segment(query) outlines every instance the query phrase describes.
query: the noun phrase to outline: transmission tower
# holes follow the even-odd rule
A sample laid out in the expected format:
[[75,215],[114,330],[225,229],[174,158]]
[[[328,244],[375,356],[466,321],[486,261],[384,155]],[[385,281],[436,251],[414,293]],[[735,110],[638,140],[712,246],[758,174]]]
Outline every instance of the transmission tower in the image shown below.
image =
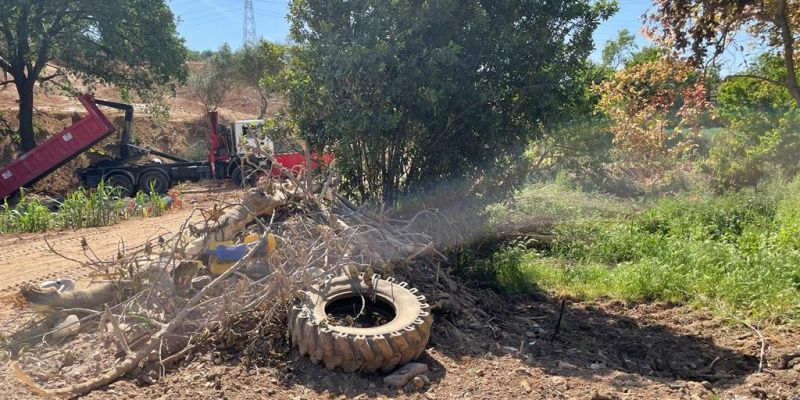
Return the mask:
[[243,35],[243,47],[248,46],[255,46],[257,42],[257,38],[255,22],[255,17],[253,5],[253,0],[244,0],[244,12]]

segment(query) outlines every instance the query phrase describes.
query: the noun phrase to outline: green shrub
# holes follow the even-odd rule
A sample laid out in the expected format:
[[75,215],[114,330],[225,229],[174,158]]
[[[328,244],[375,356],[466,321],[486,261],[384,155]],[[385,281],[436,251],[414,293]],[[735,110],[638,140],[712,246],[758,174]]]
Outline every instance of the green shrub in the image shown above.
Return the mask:
[[555,245],[542,257],[529,252],[522,256],[521,274],[532,284],[586,298],[611,297],[634,301],[681,301],[708,307],[731,309],[745,317],[759,319],[800,319],[800,238],[800,179],[790,185],[760,192],[750,191],[709,198],[687,196],[660,200],[649,209],[637,216],[619,219],[593,217],[565,222],[557,227]]
[[14,206],[10,206],[7,199],[0,210],[0,233],[27,232],[39,232],[48,230],[51,226],[51,211],[37,198],[31,198],[26,195],[24,190],[21,190],[20,199],[18,203]]
[[530,291],[533,287],[530,279],[527,279],[522,269],[524,257],[527,251],[523,248],[514,246],[510,246],[499,250],[487,257],[481,257],[468,249],[457,254],[457,272],[468,279],[481,285],[493,288],[508,294],[522,294]]
[[64,200],[58,204],[58,211],[52,211],[36,197],[31,197],[22,192],[20,200],[15,206],[11,206],[7,200],[0,208],[0,233],[35,232],[40,232],[52,229],[77,229],[113,225],[124,219],[135,217],[154,217],[162,215],[167,209],[166,204],[162,197],[151,190],[149,194],[138,192],[136,198],[132,200],[121,198],[119,188],[110,187],[101,181],[97,188],[88,190],[81,188],[66,195]]
[[721,193],[729,189],[739,189],[747,187],[753,187],[777,174],[791,178],[795,176],[800,168],[800,159],[796,156],[800,150],[800,110],[796,109],[777,115],[771,112],[751,112],[738,119],[731,121],[730,127],[713,139],[708,159],[703,162],[704,169],[711,174],[713,188]]

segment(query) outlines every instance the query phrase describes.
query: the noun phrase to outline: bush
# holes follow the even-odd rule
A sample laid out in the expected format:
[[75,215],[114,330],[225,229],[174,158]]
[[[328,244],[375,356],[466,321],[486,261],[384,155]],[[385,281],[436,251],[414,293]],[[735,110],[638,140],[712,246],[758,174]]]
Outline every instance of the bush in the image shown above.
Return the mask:
[[774,178],[777,174],[789,178],[794,177],[800,169],[800,161],[797,156],[800,151],[800,110],[795,109],[779,116],[766,112],[751,112],[732,122],[730,127],[714,139],[708,159],[703,163],[706,170],[712,177],[712,185],[717,192],[755,186],[769,178]]
[[531,282],[522,271],[523,261],[526,251],[523,247],[510,246],[499,250],[487,257],[482,257],[469,250],[463,251],[457,255],[457,271],[464,277],[485,287],[489,287],[507,294],[521,294],[529,292],[533,287]]

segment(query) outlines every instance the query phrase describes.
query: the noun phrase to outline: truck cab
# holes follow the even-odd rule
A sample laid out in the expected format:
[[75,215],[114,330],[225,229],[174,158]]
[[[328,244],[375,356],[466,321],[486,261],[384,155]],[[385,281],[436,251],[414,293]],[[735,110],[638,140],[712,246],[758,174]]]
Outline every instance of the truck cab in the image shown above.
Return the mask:
[[246,148],[245,143],[251,147],[258,147],[269,154],[274,154],[274,144],[272,140],[264,135],[259,134],[262,127],[265,121],[262,119],[253,119],[251,120],[243,120],[235,121],[232,125],[232,129],[236,143],[236,147],[240,156],[244,154]]

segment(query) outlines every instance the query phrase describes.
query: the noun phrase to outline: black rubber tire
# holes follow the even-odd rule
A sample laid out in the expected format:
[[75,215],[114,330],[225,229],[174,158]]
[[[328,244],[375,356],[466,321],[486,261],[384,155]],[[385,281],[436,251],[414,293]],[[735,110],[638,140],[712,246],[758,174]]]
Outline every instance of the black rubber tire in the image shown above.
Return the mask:
[[118,173],[113,173],[105,178],[106,184],[110,186],[120,188],[120,197],[129,197],[133,195],[134,189],[133,182],[130,177],[124,174]]
[[243,165],[235,168],[232,173],[231,177],[233,182],[235,186],[240,187],[254,187],[257,185],[259,177],[263,175],[258,171],[254,168],[247,165]]
[[243,187],[243,184],[241,167],[237,166],[233,171],[231,174],[231,178],[233,183],[236,187]]
[[[289,313],[289,329],[293,345],[297,346],[301,355],[307,355],[314,364],[323,363],[328,370],[340,369],[346,372],[372,373],[377,371],[388,372],[419,357],[425,349],[430,336],[432,318],[425,297],[418,294],[416,289],[408,288],[405,282],[398,283],[392,278],[383,279],[375,274],[368,284],[362,276],[355,278],[345,276],[336,278],[330,276],[322,283],[314,286],[308,291],[303,292],[303,298],[296,301]],[[391,321],[383,325],[365,328],[330,325],[325,309],[331,302],[350,297],[360,298],[360,293],[366,296],[376,296],[393,307],[395,315]]]
[[151,192],[150,183],[153,182],[153,191],[158,194],[164,194],[170,189],[170,181],[168,175],[163,171],[154,169],[144,172],[139,179],[139,190],[147,194]]

